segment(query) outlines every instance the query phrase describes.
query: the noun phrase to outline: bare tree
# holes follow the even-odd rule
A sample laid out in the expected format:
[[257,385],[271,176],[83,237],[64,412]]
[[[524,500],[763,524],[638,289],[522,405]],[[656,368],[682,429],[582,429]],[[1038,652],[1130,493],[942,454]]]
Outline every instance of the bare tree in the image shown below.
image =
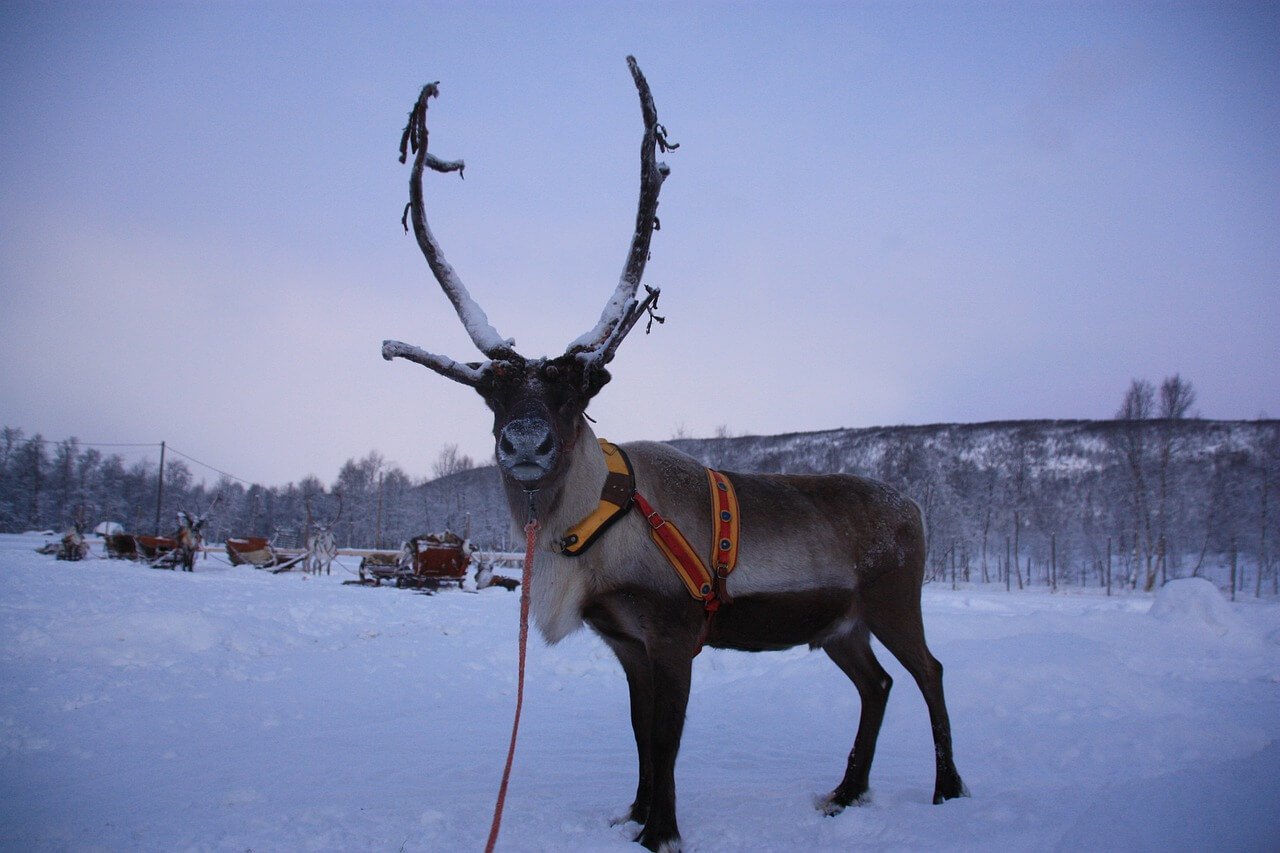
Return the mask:
[[1190,382],[1181,378],[1180,374],[1175,374],[1163,380],[1160,390],[1160,404],[1158,416],[1163,419],[1175,420],[1194,416],[1189,412],[1196,400],[1197,394]]
[[[1175,422],[1187,418],[1196,398],[1196,393],[1191,383],[1176,373],[1161,382],[1158,415],[1160,422],[1158,432],[1159,450],[1157,475],[1158,487],[1156,503],[1156,535],[1159,569],[1162,581],[1166,580],[1167,562],[1170,551],[1168,539],[1170,532],[1171,463],[1182,431],[1178,430]],[[1155,579],[1154,574],[1148,574],[1147,589],[1152,589]]]
[[1191,383],[1175,373],[1160,384],[1158,399],[1155,387],[1146,379],[1133,379],[1115,416],[1122,423],[1117,433],[1117,448],[1130,475],[1130,492],[1135,544],[1141,551],[1139,562],[1142,568],[1144,590],[1153,590],[1158,576],[1167,575],[1167,560],[1171,550],[1169,542],[1172,463],[1181,433],[1176,422],[1187,418],[1197,395]]
[[[1255,596],[1261,597],[1263,575],[1267,571],[1269,563],[1268,542],[1268,527],[1275,522],[1269,508],[1270,498],[1280,465],[1280,429],[1273,428],[1266,431],[1258,451],[1258,511],[1259,533],[1257,562],[1258,566],[1255,590]],[[1280,593],[1280,570],[1272,569],[1272,594]]]
[[[1154,584],[1154,542],[1155,538],[1148,484],[1149,480],[1149,454],[1146,423],[1154,414],[1155,389],[1146,379],[1133,379],[1115,416],[1122,423],[1117,435],[1117,448],[1130,475],[1130,494],[1133,525],[1135,558],[1145,569],[1146,585]],[[1136,582],[1137,566],[1132,579]]]
[[1155,390],[1151,383],[1144,379],[1133,379],[1129,388],[1125,393],[1122,403],[1115,416],[1117,420],[1132,421],[1139,421],[1151,418],[1154,413],[1154,402]]
[[433,479],[438,479],[475,468],[475,463],[471,457],[461,453],[457,444],[447,444],[441,450],[435,462],[432,467]]

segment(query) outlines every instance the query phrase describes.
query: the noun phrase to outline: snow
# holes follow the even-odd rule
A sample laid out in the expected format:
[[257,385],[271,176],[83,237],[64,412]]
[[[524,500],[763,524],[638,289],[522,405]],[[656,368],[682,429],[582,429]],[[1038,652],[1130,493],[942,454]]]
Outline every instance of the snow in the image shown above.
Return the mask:
[[[0,850],[41,850],[475,850],[483,847],[502,770],[514,703],[518,596],[499,589],[424,596],[405,590],[340,585],[352,575],[336,563],[333,576],[275,575],[208,557],[189,575],[99,559],[67,564],[32,552],[40,537],[0,535]],[[828,819],[814,810],[814,798],[837,783],[856,727],[857,693],[825,656],[802,649],[762,656],[707,650],[698,658],[677,782],[686,850],[1277,850],[1280,841],[1280,607],[1273,601],[1228,603],[1208,581],[1181,581],[1150,597],[926,587],[924,606],[931,647],[944,664],[959,767],[974,796],[933,806],[932,749],[924,703],[906,673],[881,649],[880,658],[895,680],[873,770],[871,803]],[[609,826],[634,794],[634,758],[622,672],[596,637],[581,631],[554,648],[531,643],[525,710],[499,850],[632,850],[633,826]]]
[[1206,629],[1219,636],[1227,635],[1236,625],[1236,620],[1229,606],[1213,584],[1205,578],[1193,577],[1172,580],[1160,589],[1150,611],[1151,615],[1167,621],[1181,623],[1188,632],[1200,629]]

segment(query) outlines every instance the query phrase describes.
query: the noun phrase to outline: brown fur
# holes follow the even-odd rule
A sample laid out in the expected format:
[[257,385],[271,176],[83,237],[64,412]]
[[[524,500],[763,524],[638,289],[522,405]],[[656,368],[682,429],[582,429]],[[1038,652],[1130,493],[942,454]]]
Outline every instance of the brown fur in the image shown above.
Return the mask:
[[[968,793],[953,764],[950,729],[942,687],[942,667],[927,650],[919,602],[926,546],[918,507],[883,484],[849,475],[799,476],[728,473],[739,496],[742,528],[738,566],[727,582],[731,600],[714,618],[707,641],[712,647],[750,651],[780,650],[804,644],[823,649],[856,685],[864,706],[845,777],[820,806],[829,815],[866,798],[871,761],[891,682],[871,650],[870,635],[875,634],[914,677],[926,699],[932,723],[937,761],[934,799],[938,802]],[[626,816],[644,826],[637,840],[651,849],[679,844],[675,808],[674,766],[704,613],[649,537],[647,525],[637,512],[622,519],[586,554],[572,558],[556,553],[554,542],[595,505],[606,470],[591,427],[580,417],[552,430],[565,452],[557,458],[556,474],[534,491],[535,509],[542,524],[532,589],[534,617],[545,638],[553,643],[585,623],[601,636],[617,656],[628,678],[639,762],[637,795]],[[711,525],[705,471],[699,462],[661,443],[624,444],[636,472],[637,488],[694,543],[711,543]],[[522,524],[529,512],[527,484],[505,476],[512,518]],[[522,418],[538,408],[525,402],[520,408]]]

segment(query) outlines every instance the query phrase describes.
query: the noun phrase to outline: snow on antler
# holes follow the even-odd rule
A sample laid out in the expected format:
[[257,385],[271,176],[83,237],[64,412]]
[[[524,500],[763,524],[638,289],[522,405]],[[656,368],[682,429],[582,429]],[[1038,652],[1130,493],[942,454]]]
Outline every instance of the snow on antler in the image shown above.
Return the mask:
[[[410,199],[402,221],[407,232],[411,226],[422,252],[438,282],[453,305],[472,341],[491,361],[480,363],[462,363],[399,341],[384,340],[382,351],[384,359],[402,358],[418,363],[460,383],[477,386],[493,362],[524,364],[524,359],[514,350],[514,340],[500,336],[446,259],[426,221],[422,175],[425,167],[437,172],[464,172],[464,161],[444,161],[427,152],[426,114],[430,99],[439,95],[438,82],[424,85],[411,113],[400,143],[401,162],[405,162],[410,151],[415,154],[410,183]],[[656,307],[659,290],[645,286],[649,294],[640,302],[635,298],[646,266],[653,231],[659,227],[656,215],[659,191],[669,170],[665,163],[657,162],[657,150],[666,151],[679,147],[667,140],[665,128],[659,122],[650,89],[633,56],[626,59],[640,98],[644,124],[641,152],[641,183],[635,229],[623,273],[596,326],[568,346],[566,354],[601,366],[611,361],[617,346],[646,312],[652,321],[663,322],[653,312]]]
[[484,371],[484,364],[463,364],[445,356],[436,355],[409,344],[393,340],[384,340],[382,347],[382,357],[389,361],[397,357],[425,366],[447,377],[464,384],[475,386],[480,382]]
[[614,293],[608,301],[595,327],[569,345],[567,353],[604,364],[611,360],[618,345],[643,314],[656,306],[658,289],[649,289],[649,296],[641,303],[635,298],[648,258],[652,233],[658,226],[656,214],[660,189],[669,172],[667,165],[656,160],[656,150],[668,151],[679,147],[667,140],[665,127],[658,123],[656,109],[649,86],[634,57],[628,56],[627,61],[640,98],[645,129],[641,149],[641,183],[635,229],[624,269]]
[[407,232],[410,219],[416,239],[435,277],[454,307],[468,334],[479,350],[491,359],[510,359],[516,356],[513,339],[503,338],[490,323],[485,312],[473,298],[455,271],[445,258],[439,244],[428,226],[425,213],[422,173],[425,166],[442,173],[456,171],[461,175],[465,166],[463,160],[445,161],[427,153],[428,135],[426,117],[429,99],[439,95],[438,81],[424,86],[411,113],[400,144],[401,162],[405,162],[410,149],[415,155],[410,182],[410,201],[407,207],[404,224]]

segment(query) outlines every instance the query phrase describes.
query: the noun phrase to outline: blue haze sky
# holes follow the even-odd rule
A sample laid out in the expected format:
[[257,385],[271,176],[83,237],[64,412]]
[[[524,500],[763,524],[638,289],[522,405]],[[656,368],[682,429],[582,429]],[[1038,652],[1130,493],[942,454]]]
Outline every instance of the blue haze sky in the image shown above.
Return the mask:
[[50,437],[102,442],[167,442],[244,479],[279,484],[313,474],[330,483],[344,460],[375,449],[416,477],[428,474],[443,444],[488,461],[490,416],[475,393],[411,363],[382,361],[379,342],[394,337],[466,361],[476,354],[400,221],[409,175],[396,153],[406,114],[424,81],[442,81],[430,114],[432,152],[467,161],[466,177],[428,175],[428,215],[449,259],[498,329],[527,355],[554,354],[593,325],[623,266],[638,190],[639,107],[623,58],[636,54],[674,142],[646,281],[661,287],[665,326],[633,333],[612,365],[614,379],[590,408],[600,434],[618,440],[732,432],[758,434],[886,424],[1112,416],[1130,379],[1180,373],[1194,383],[1205,418],[1280,417],[1280,7],[1273,3],[171,3],[10,3],[0,7],[0,422]]

